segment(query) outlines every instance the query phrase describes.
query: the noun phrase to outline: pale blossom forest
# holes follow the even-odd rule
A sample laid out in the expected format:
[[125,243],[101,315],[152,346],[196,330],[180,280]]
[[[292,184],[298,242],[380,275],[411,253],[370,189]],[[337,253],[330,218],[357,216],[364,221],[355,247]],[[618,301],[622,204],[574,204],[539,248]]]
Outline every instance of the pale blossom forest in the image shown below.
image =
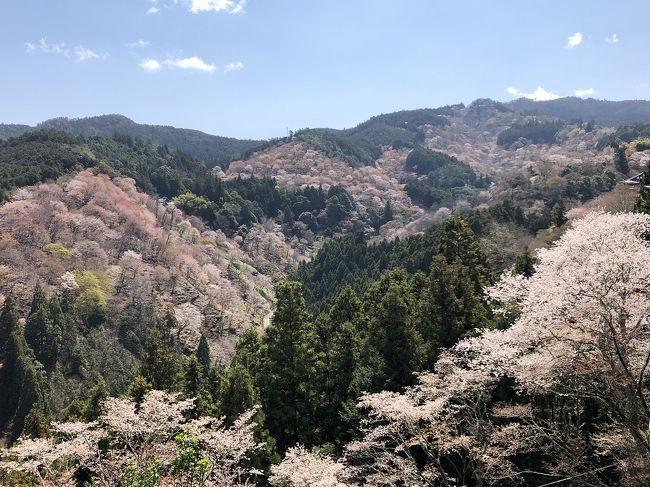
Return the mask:
[[[27,0],[1,7],[0,54],[14,60],[2,78],[0,134],[0,485],[10,487],[593,487],[650,485],[650,101],[638,99],[649,86],[639,52],[623,83],[623,71],[603,66],[631,64],[629,46],[642,43],[647,25],[633,35],[573,31],[557,49],[529,47],[563,26],[569,16],[557,14],[540,28],[523,4],[504,12],[501,2],[477,2],[450,21],[455,2],[406,2],[398,8],[377,0],[361,16],[355,1],[332,20],[330,2],[268,2],[237,0],[140,0],[68,11],[78,1],[33,3]],[[44,36],[22,41],[23,32],[55,24],[98,43],[98,47]],[[117,110],[139,121],[163,121],[254,134],[240,138],[136,121],[119,114],[88,116]],[[542,66],[544,74],[557,70],[556,87],[517,88]],[[140,3],[138,21],[109,21]],[[603,84],[590,88],[575,81],[578,70]],[[625,11],[626,30],[648,16]],[[492,99],[494,84],[504,84],[508,102]],[[580,21],[601,15],[590,5],[580,11]],[[513,80],[493,79],[496,64]],[[456,49],[470,38],[472,55]]]

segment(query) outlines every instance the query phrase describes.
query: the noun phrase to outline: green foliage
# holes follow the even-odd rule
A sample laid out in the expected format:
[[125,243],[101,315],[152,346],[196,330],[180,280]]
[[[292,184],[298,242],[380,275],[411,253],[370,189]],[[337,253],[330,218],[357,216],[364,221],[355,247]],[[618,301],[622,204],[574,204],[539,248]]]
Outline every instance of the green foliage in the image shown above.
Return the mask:
[[5,425],[10,421],[10,441],[13,441],[19,437],[23,430],[25,419],[34,406],[40,407],[42,411],[47,411],[47,400],[45,380],[45,375],[41,365],[35,361],[33,354],[20,330],[14,330],[9,336],[6,345],[5,357],[0,370],[0,390],[6,391],[0,406],[0,423]]
[[235,363],[228,368],[221,383],[220,394],[220,412],[226,419],[226,423],[231,424],[241,414],[259,403],[259,394],[254,385],[252,377],[248,369],[239,363]]
[[130,462],[124,469],[121,482],[125,487],[156,487],[160,482],[164,473],[164,468],[161,461],[157,459]]
[[449,265],[458,262],[469,270],[473,286],[477,292],[481,292],[482,287],[491,281],[490,271],[487,262],[486,258],[481,249],[475,234],[464,219],[458,215],[454,215],[443,223],[438,246],[438,254],[442,255],[446,260]]
[[203,486],[210,467],[209,460],[202,455],[200,439],[197,438],[188,433],[179,433],[175,438],[176,445],[179,452],[176,459],[174,459],[172,467],[172,473],[176,476],[182,477],[182,485],[185,487],[198,487]]
[[462,165],[463,163],[456,158],[440,152],[435,151],[419,146],[410,152],[405,161],[405,170],[415,172],[419,174],[427,174],[448,165]]
[[[311,263],[301,268],[300,275],[312,289],[322,291],[321,285],[334,295],[318,295],[314,310],[322,310],[315,320],[309,319],[298,283],[284,282],[277,289],[278,305],[270,326],[265,331],[260,348],[256,333],[250,332],[238,342],[237,352],[221,389],[222,413],[233,408],[227,403],[232,400],[238,405],[235,414],[255,401],[253,395],[259,390],[268,429],[281,451],[298,442],[308,445],[328,445],[335,450],[355,436],[360,420],[356,404],[362,392],[399,391],[415,383],[415,374],[433,365],[442,347],[449,347],[478,328],[492,326],[492,317],[483,295],[483,285],[490,282],[491,275],[474,233],[461,217],[452,217],[444,225],[412,239],[369,246],[362,236],[350,236],[327,243]],[[361,298],[349,283],[353,283],[363,290]],[[249,385],[248,372],[254,383]]]
[[165,148],[172,147],[205,161],[211,166],[218,165],[226,167],[229,161],[239,158],[242,153],[260,146],[263,141],[245,140],[210,135],[196,130],[175,128],[170,126],[162,126],[139,124],[121,115],[104,115],[95,117],[78,119],[58,118],[52,119],[39,124],[37,128],[48,128],[87,136],[120,137],[126,142],[141,139],[147,139]]
[[93,327],[99,326],[106,319],[107,295],[112,292],[112,285],[109,277],[104,274],[88,270],[74,273],[76,281],[79,286],[80,292],[75,301],[75,310],[88,327]]
[[628,175],[630,170],[629,165],[628,159],[625,152],[625,145],[619,144],[614,147],[614,164],[618,171],[625,175]]
[[637,212],[650,214],[650,161],[642,178],[639,193],[636,200],[634,210]]
[[146,393],[153,389],[153,385],[143,376],[139,374],[135,378],[129,387],[128,392],[129,397],[131,397],[138,406],[141,403]]
[[646,122],[633,125],[627,125],[618,128],[613,132],[600,138],[597,145],[597,149],[601,150],[609,146],[617,146],[623,143],[631,143],[637,139],[640,139],[650,137],[650,123]]
[[[28,344],[34,352],[36,358],[47,370],[51,370],[56,362],[61,344],[63,332],[63,323],[55,323],[50,314],[50,305],[46,299],[41,288],[37,287],[35,290],[30,313],[26,321],[24,332],[25,338]],[[57,305],[53,303],[52,307],[56,312],[60,311],[60,306],[57,311]]]
[[312,407],[312,402],[309,378],[313,372],[315,360],[313,346],[313,327],[310,316],[306,311],[300,283],[285,281],[277,285],[276,294],[277,301],[276,310],[263,338],[260,354],[262,363],[258,381],[261,395],[261,402],[266,415],[266,425],[270,433],[277,441],[278,449],[282,451],[298,442],[309,445],[311,441],[308,425]]
[[59,243],[49,243],[44,246],[42,250],[47,254],[60,259],[67,259],[71,256],[71,251],[64,246],[63,244]]
[[189,215],[192,215],[201,217],[208,221],[214,221],[214,213],[216,209],[216,205],[203,197],[194,194],[190,192],[187,192],[173,198],[173,203],[179,208]]
[[428,269],[432,258],[436,251],[439,229],[436,225],[421,235],[413,236],[403,240],[384,241],[368,246],[367,237],[362,234],[351,234],[327,241],[312,261],[300,265],[296,277],[303,285],[305,298],[311,311],[320,312],[327,310],[341,290],[349,285],[358,295],[364,293],[372,281],[377,279],[384,270],[402,267],[409,272]]
[[634,142],[635,149],[639,152],[643,151],[650,150],[650,138],[646,137],[646,138],[639,139]]
[[569,221],[566,215],[566,208],[564,203],[561,199],[554,207],[553,209],[551,218],[554,225],[560,227]]
[[427,207],[445,200],[453,200],[455,195],[452,189],[468,186],[479,188],[489,186],[491,180],[487,177],[478,177],[472,168],[467,164],[453,157],[443,153],[434,151],[421,147],[417,147],[408,154],[405,164],[405,170],[426,175],[426,178],[410,178],[405,181],[405,190],[412,200]]
[[402,270],[395,270],[384,273],[379,280],[370,287],[365,301],[368,318],[368,346],[376,352],[380,367],[374,371],[376,375],[372,382],[376,388],[384,390],[400,390],[406,386],[413,385],[415,381],[414,373],[422,368],[424,360],[424,344],[416,325],[413,312],[414,308],[414,294],[406,273]]
[[345,160],[353,167],[372,165],[381,154],[381,146],[406,147],[413,147],[422,137],[420,127],[425,124],[437,126],[449,125],[448,120],[442,115],[451,113],[449,108],[427,109],[397,112],[389,114],[376,116],[351,129],[340,130],[328,129],[305,129],[296,133],[296,137],[306,142],[330,157],[339,157]]
[[564,124],[560,121],[548,122],[530,121],[524,124],[514,124],[509,128],[499,133],[497,137],[497,144],[500,146],[508,146],[520,138],[524,138],[529,140],[535,144],[553,144],[557,142],[556,134],[561,130]]
[[487,310],[480,293],[476,292],[472,278],[472,269],[466,265],[459,259],[455,259],[450,262],[442,255],[438,255],[432,263],[430,273],[425,282],[425,288],[420,306],[419,326],[427,347],[427,356],[426,365],[430,370],[437,359],[440,347],[449,347],[474,329],[485,327],[487,323]]
[[182,376],[182,390],[184,395],[189,398],[194,398],[198,397],[202,394],[204,377],[204,371],[203,367],[199,362],[196,355],[192,354],[187,358],[183,367]]
[[24,421],[24,426],[21,435],[25,437],[36,438],[43,438],[48,437],[51,433],[50,423],[51,418],[42,405],[37,403],[33,405]]
[[6,190],[16,187],[21,187],[56,178],[62,175],[73,171],[77,168],[85,168],[94,165],[94,160],[81,149],[79,137],[52,131],[38,131],[5,141],[0,141],[0,187]]
[[650,103],[642,100],[609,101],[590,98],[585,99],[577,97],[565,97],[547,101],[538,101],[522,98],[509,102],[507,106],[528,115],[544,115],[570,121],[579,119],[592,121],[603,126],[613,126],[628,125],[636,123],[650,123]]
[[315,434],[318,444],[330,443],[340,445],[351,439],[358,424],[356,402],[361,392],[361,387],[366,383],[359,384],[357,368],[361,366],[362,331],[366,329],[367,325],[361,301],[350,287],[346,287],[340,294],[327,314],[321,315],[315,324],[317,341],[316,346],[318,360],[315,384],[316,393]]
[[535,271],[535,264],[537,263],[538,259],[532,255],[528,247],[529,246],[525,246],[522,254],[517,257],[513,270],[514,274],[522,275],[527,278],[532,276]]
[[207,378],[210,368],[211,361],[210,358],[210,351],[209,346],[207,340],[203,334],[201,335],[198,346],[196,351],[196,355],[199,362],[203,368],[203,373]]
[[13,299],[10,296],[6,298],[1,311],[0,312],[0,361],[4,360],[7,351],[7,347],[11,334],[19,331],[18,317],[15,308]]
[[174,390],[177,382],[177,376],[181,370],[177,354],[172,347],[170,339],[166,337],[160,330],[153,328],[148,331],[148,335],[144,347],[144,355],[142,363],[141,375],[152,385],[154,389],[169,390]]

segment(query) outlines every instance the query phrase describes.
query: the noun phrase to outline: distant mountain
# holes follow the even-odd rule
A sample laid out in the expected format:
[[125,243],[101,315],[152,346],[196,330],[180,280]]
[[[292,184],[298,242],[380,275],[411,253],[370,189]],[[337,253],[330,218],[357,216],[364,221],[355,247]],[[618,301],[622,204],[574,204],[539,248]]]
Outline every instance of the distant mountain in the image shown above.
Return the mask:
[[0,125],[0,139],[5,139],[38,129],[53,129],[86,136],[95,136],[110,137],[116,134],[133,136],[178,149],[186,153],[202,160],[209,166],[226,166],[229,161],[239,157],[244,153],[261,145],[261,141],[251,140],[245,140],[211,135],[197,130],[183,129],[167,126],[139,124],[122,115],[113,114],[80,119],[60,118],[54,118],[41,123],[34,127],[23,125]]
[[528,115],[542,115],[555,117],[568,121],[576,120],[591,121],[604,126],[614,126],[631,125],[639,123],[650,123],[650,101],[644,100],[633,100],[615,101],[599,100],[591,98],[585,99],[574,97],[566,97],[547,101],[535,101],[522,98],[504,104],[515,111]]
[[19,136],[27,132],[34,130],[34,128],[28,125],[14,124],[0,124],[0,140],[6,139]]

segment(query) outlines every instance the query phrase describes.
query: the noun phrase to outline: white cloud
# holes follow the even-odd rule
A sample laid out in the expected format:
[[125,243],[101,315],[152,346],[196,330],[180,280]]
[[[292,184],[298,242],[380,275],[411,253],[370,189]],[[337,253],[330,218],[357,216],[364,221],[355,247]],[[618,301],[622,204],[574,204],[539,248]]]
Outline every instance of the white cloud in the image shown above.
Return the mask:
[[162,66],[160,62],[154,59],[148,58],[147,57],[140,65],[141,68],[148,72],[154,72],[158,71],[162,69]]
[[35,51],[46,53],[61,54],[69,56],[70,51],[65,45],[65,43],[55,44],[49,44],[45,38],[41,38],[37,43],[26,43],[26,52],[31,53]]
[[618,34],[613,34],[610,36],[605,37],[605,42],[612,44],[616,44],[616,43],[620,42],[620,38],[616,35]]
[[576,33],[568,37],[567,41],[566,48],[572,48],[576,47],[582,43],[583,39],[583,34],[579,32],[576,32]]
[[214,72],[216,69],[215,65],[207,63],[200,58],[196,56],[186,58],[173,60],[171,59],[166,61],[166,64],[182,69],[197,70],[205,72]]
[[207,11],[224,12],[232,14],[243,13],[246,1],[247,0],[188,0],[191,2],[190,11],[194,13],[207,12]]
[[647,83],[641,83],[636,86],[639,89],[646,89],[650,87]]
[[153,6],[149,8],[146,13],[148,15],[150,15],[158,13],[160,11],[157,7]]
[[582,98],[590,97],[591,96],[595,94],[596,92],[593,88],[590,88],[586,89],[576,89],[574,92],[575,96]]
[[532,93],[525,93],[518,89],[513,87],[508,87],[507,89],[508,93],[514,96],[522,97],[530,99],[537,101],[545,101],[552,100],[560,98],[560,96],[554,93],[550,92],[546,90],[539,85]]
[[143,48],[149,46],[150,43],[147,41],[142,39],[138,39],[138,40],[127,44],[125,45],[129,48]]
[[225,72],[238,71],[244,69],[244,66],[241,60],[236,62],[230,63],[225,66],[224,70]]
[[90,49],[86,48],[82,46],[79,46],[74,49],[74,53],[77,60],[82,62],[93,59],[98,59],[100,56],[95,52]]
[[40,52],[50,54],[62,55],[69,58],[73,57],[77,60],[81,62],[94,59],[105,59],[109,56],[107,53],[101,56],[94,51],[86,47],[80,45],[73,48],[67,47],[65,43],[54,44],[48,43],[45,38],[41,38],[37,43],[25,43],[27,53]]

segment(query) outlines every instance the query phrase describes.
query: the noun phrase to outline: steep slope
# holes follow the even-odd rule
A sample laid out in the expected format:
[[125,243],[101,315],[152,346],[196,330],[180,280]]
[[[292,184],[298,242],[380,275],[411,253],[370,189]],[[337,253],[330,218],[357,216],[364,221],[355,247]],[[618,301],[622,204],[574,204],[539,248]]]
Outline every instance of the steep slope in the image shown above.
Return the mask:
[[86,170],[72,177],[64,177],[59,181],[16,190],[11,201],[0,207],[0,291],[13,296],[24,311],[38,282],[50,295],[66,290],[73,293],[76,303],[92,290],[106,314],[101,326],[116,334],[120,314],[133,303],[144,309],[152,308],[159,317],[171,311],[176,317],[177,323],[174,333],[186,349],[195,350],[201,333],[208,338],[214,356],[225,362],[232,351],[233,341],[241,331],[255,324],[262,325],[271,311],[273,296],[273,281],[283,275],[289,252],[275,233],[260,226],[254,228],[256,251],[253,257],[235,242],[221,233],[209,230],[196,218],[185,218],[179,210],[159,203],[150,197],[137,191],[132,180],[120,178],[113,180],[95,170]]
[[78,119],[58,118],[45,121],[34,127],[30,127],[22,125],[0,125],[0,140],[38,129],[53,129],[86,136],[112,137],[114,134],[127,135],[153,141],[158,144],[176,148],[186,153],[205,161],[209,166],[225,165],[234,158],[260,145],[260,141],[238,139],[211,135],[197,130],[183,129],[167,126],[139,124],[122,115],[105,115]]
[[[477,100],[468,106],[456,105],[431,113],[424,111],[397,112],[389,116],[390,127],[410,127],[399,132],[410,140],[393,140],[394,131],[370,139],[366,137],[360,145],[354,145],[354,139],[348,136],[346,150],[338,150],[327,137],[331,132],[299,132],[290,140],[280,142],[243,160],[232,162],[224,177],[231,178],[253,174],[276,178],[280,186],[293,188],[308,185],[341,185],[350,193],[365,212],[379,212],[390,202],[396,218],[381,229],[382,236],[403,236],[422,231],[435,220],[438,211],[463,211],[509,200],[531,212],[547,212],[562,198],[576,206],[611,188],[625,177],[614,170],[612,148],[598,148],[598,141],[613,130],[584,123],[559,122],[554,117],[521,114],[505,105],[491,100]],[[422,147],[455,157],[460,164],[469,164],[476,174],[472,183],[457,178],[464,168],[451,164],[445,182],[439,176],[414,169],[406,163],[414,147]],[[509,131],[534,138],[535,132],[553,130],[540,144],[526,137],[514,137],[510,143],[504,144],[500,135]],[[378,156],[368,165],[359,165],[357,155],[371,143]],[[642,170],[643,159],[631,158],[632,171]],[[358,127],[374,126],[377,122],[368,121]],[[432,118],[413,115],[421,112]]]
[[351,194],[364,212],[371,208],[383,208],[387,201],[391,202],[396,212],[404,213],[406,219],[419,210],[414,207],[402,184],[398,180],[400,172],[394,172],[389,161],[405,159],[408,149],[388,151],[382,155],[377,167],[370,166],[352,167],[341,157],[330,157],[301,140],[293,140],[256,153],[249,159],[232,162],[225,174],[225,178],[234,178],[253,174],[257,176],[274,177],[281,187],[291,189],[309,186],[322,186],[326,189],[334,185],[341,185]]

